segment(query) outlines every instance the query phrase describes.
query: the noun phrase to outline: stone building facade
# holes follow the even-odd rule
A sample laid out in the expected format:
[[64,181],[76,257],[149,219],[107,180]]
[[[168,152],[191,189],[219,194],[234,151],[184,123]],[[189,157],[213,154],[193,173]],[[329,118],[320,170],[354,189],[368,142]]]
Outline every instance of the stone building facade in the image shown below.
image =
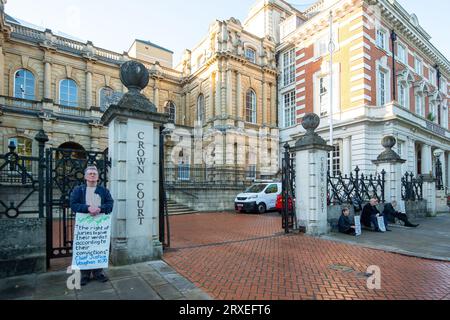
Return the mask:
[[[396,152],[407,161],[403,166],[403,172],[411,172],[416,175],[435,176],[437,156],[443,165],[443,184],[450,187],[449,81],[450,77],[450,61],[430,43],[431,36],[422,28],[416,15],[408,13],[397,1],[376,0],[324,0],[319,1],[303,13],[308,17],[305,21],[299,16],[293,16],[285,20],[280,27],[282,34],[277,49],[279,56],[279,96],[280,144],[292,143],[305,133],[300,124],[304,115],[313,112],[321,116],[321,126],[316,131],[330,143],[330,100],[333,99],[333,144],[336,148],[333,157],[333,173],[349,174],[358,166],[363,173],[374,174],[377,167],[371,162],[383,151],[380,141],[384,136],[391,135],[397,138]],[[331,32],[334,46],[331,91],[329,41]],[[330,11],[333,16],[330,32]]]
[[37,146],[33,138],[39,129],[44,129],[50,140],[47,146],[100,151],[107,149],[107,130],[99,121],[103,112],[110,104],[118,101],[125,90],[119,78],[119,67],[125,60],[134,59],[144,63],[151,75],[150,83],[143,92],[156,106],[159,112],[170,113],[171,123],[166,126],[166,166],[222,166],[245,169],[251,172],[263,170],[267,176],[278,172],[278,139],[276,98],[277,94],[277,75],[274,40],[267,36],[259,37],[248,31],[245,25],[233,18],[212,23],[205,38],[193,50],[186,50],[182,60],[177,66],[173,66],[172,52],[148,41],[136,40],[128,52],[117,53],[94,46],[92,42],[83,42],[26,23],[5,14],[2,5],[0,44],[0,153],[6,153],[8,144],[13,140],[22,154],[37,155]]

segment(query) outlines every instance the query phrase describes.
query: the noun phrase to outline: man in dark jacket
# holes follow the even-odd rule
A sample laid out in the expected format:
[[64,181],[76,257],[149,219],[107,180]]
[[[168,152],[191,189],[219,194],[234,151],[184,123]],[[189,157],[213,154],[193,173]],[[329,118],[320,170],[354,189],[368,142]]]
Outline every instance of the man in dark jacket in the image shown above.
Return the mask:
[[[86,184],[75,188],[70,195],[70,205],[73,212],[78,213],[90,214],[92,216],[96,216],[102,214],[110,214],[112,211],[114,202],[108,189],[98,186],[99,174],[97,168],[92,166],[85,169],[85,176]],[[93,278],[101,282],[105,282],[109,280],[104,274],[102,269],[98,269],[94,270],[82,270],[81,285],[85,285],[90,281],[91,273],[93,273]]]
[[372,198],[369,203],[364,206],[363,211],[361,217],[361,224],[368,228],[372,228],[372,224],[374,226],[374,230],[377,232],[381,232],[381,231],[378,224],[378,217],[383,216],[386,230],[387,231],[392,231],[388,229],[388,222],[386,216],[384,216],[380,213],[380,212],[377,208],[378,201],[376,198]]
[[350,235],[356,235],[355,228],[355,226],[351,221],[349,217],[350,212],[348,208],[344,208],[342,211],[342,214],[339,220],[338,225],[339,232],[342,233]]
[[415,228],[419,226],[418,224],[412,224],[409,220],[407,215],[403,213],[401,213],[395,209],[397,206],[397,201],[392,201],[392,203],[387,203],[384,208],[383,215],[387,217],[388,219],[391,218],[393,219],[395,224],[395,218],[400,219],[398,220],[403,221],[405,226]]

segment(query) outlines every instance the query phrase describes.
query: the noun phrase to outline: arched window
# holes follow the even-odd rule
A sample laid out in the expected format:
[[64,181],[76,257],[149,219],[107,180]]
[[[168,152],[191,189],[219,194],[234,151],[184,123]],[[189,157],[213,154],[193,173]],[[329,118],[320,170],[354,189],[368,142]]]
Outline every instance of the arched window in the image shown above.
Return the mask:
[[174,123],[175,123],[176,119],[176,108],[175,104],[171,101],[167,101],[164,108],[164,112],[168,115],[169,115],[169,122]]
[[114,93],[114,91],[112,88],[108,87],[103,87],[100,91],[100,93],[99,106],[102,111],[105,111],[110,105],[112,101],[113,100],[111,100]]
[[29,71],[25,69],[21,69],[15,72],[14,79],[14,97],[17,98],[32,100],[35,100],[35,78],[33,74]]
[[246,98],[246,121],[250,123],[256,123],[256,95],[254,91],[250,89],[250,90],[247,91]]
[[203,123],[205,119],[205,102],[203,94],[201,94],[198,96],[197,103],[197,121],[200,121],[198,122]]
[[75,81],[71,79],[65,79],[60,82],[60,91],[59,95],[60,97],[59,102],[60,104],[65,106],[74,107],[78,106],[78,87]]

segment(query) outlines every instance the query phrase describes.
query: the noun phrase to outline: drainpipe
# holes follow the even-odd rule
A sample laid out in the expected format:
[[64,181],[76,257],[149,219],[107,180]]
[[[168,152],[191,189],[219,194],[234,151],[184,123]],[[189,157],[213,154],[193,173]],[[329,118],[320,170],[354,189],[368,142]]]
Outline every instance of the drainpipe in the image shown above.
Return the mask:
[[393,72],[392,77],[392,94],[393,92],[392,99],[394,101],[396,101],[397,97],[396,90],[397,92],[396,77],[396,70],[395,55],[396,57],[395,50],[395,43],[397,40],[397,35],[393,29],[391,33],[392,54],[392,68]]

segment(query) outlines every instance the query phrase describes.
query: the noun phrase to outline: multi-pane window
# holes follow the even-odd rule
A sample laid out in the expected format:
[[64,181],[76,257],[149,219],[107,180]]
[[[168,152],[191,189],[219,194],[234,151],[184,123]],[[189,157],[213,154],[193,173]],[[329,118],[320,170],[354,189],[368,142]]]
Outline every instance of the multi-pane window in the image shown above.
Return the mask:
[[399,103],[402,107],[407,108],[407,86],[404,84],[400,84],[399,87]]
[[295,79],[295,49],[293,49],[283,54],[283,85],[286,86],[291,84],[294,83]]
[[20,69],[15,73],[14,80],[14,97],[17,98],[32,100],[35,100],[35,79],[33,74],[29,71],[25,69]]
[[171,101],[167,101],[165,105],[164,110],[165,114],[169,115],[169,122],[171,123],[175,123],[176,117],[176,108],[175,104]]
[[424,116],[423,99],[423,98],[420,94],[416,94],[415,97],[416,114],[421,115],[419,116]]
[[438,118],[436,104],[432,102],[430,102],[429,107],[430,107],[429,114],[430,112],[429,119],[430,121],[437,122]]
[[378,94],[379,100],[378,98],[379,106],[384,106],[387,102],[387,89],[388,91],[387,77],[386,73],[382,70],[379,70],[378,73]]
[[245,57],[250,61],[254,63],[256,63],[256,51],[254,49],[250,48],[246,48],[245,51]]
[[250,90],[247,91],[246,98],[246,121],[250,123],[256,123],[256,95],[254,91],[250,89]]
[[421,59],[417,57],[415,59],[415,71],[418,75],[422,76],[423,74],[423,63]]
[[434,69],[430,69],[429,73],[429,77],[430,83],[434,86],[436,86],[436,73]]
[[74,80],[70,79],[65,79],[60,82],[60,98],[59,102],[60,104],[65,106],[74,107],[78,106],[78,87]]
[[[8,144],[9,146],[12,142],[16,147],[15,151],[18,155],[27,157],[31,157],[32,155],[32,140],[27,138],[21,137],[15,137],[8,139]],[[25,160],[24,164],[27,171],[31,171],[32,167],[32,163],[31,160]],[[18,163],[22,164],[21,162]]]
[[197,103],[197,120],[201,123],[203,123],[205,119],[205,100],[203,94],[201,94],[198,96]]
[[385,50],[387,50],[387,33],[386,31],[382,29],[378,29],[377,31],[377,35],[376,42],[377,46]]
[[256,177],[256,165],[249,165],[247,168],[247,172],[246,176],[247,178],[251,178],[255,179]]
[[328,77],[322,77],[320,78],[319,79],[319,97],[320,115],[323,116],[327,115],[329,110],[329,84]]
[[398,60],[402,63],[406,65],[407,63],[407,51],[405,46],[399,43],[397,52]]
[[293,90],[283,95],[284,113],[284,126],[287,128],[295,125],[296,121],[295,108],[296,110],[295,95],[295,90]]
[[[332,157],[332,165],[333,167],[331,172],[331,176],[338,176],[341,171],[341,149],[339,144],[337,144],[333,146]],[[330,157],[331,153],[332,152],[328,153],[328,169],[330,172]]]
[[112,98],[114,94],[114,90],[112,88],[108,87],[105,87],[100,90],[100,109],[103,111],[105,111],[110,105],[112,101]]

